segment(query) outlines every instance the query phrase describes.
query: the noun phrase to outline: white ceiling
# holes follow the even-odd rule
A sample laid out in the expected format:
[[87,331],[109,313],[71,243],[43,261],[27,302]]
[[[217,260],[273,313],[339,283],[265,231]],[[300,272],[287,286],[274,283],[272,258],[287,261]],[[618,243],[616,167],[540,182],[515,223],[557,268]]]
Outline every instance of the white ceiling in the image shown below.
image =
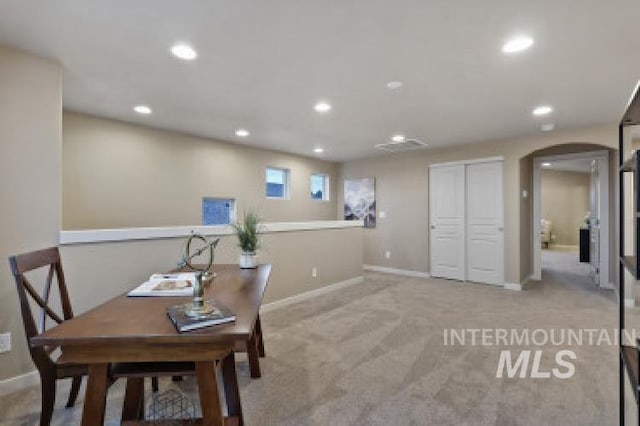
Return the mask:
[[[470,0],[448,1],[400,0],[330,0],[228,1],[164,0],[58,0],[54,1],[0,0],[0,42],[59,60],[64,66],[64,106],[68,109],[310,156],[314,147],[325,147],[324,159],[345,160],[377,154],[373,147],[397,132],[426,141],[431,147],[535,133],[542,122],[554,122],[557,129],[618,121],[640,73],[639,1],[635,0]],[[509,57],[499,50],[509,37],[525,33],[536,39],[532,49]],[[179,40],[191,43],[200,55],[195,62],[182,62],[169,55],[169,47]],[[550,119],[533,118],[532,107],[548,103],[556,109]],[[312,110],[316,100],[328,100],[334,108],[323,116]],[[152,106],[152,116],[137,116],[131,108],[140,102]],[[241,142],[233,133],[239,126],[251,130],[251,136]],[[405,85],[397,91],[387,90],[385,82],[400,79]]]

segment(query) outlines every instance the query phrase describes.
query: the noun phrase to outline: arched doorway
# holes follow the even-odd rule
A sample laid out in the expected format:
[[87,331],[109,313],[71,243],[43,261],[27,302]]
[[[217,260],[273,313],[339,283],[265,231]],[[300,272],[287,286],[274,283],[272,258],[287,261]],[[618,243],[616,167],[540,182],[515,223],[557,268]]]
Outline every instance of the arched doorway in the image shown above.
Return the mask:
[[531,173],[532,279],[537,281],[542,279],[543,269],[549,274],[561,277],[564,283],[588,289],[612,289],[614,276],[612,257],[615,215],[614,190],[615,174],[612,166],[613,150],[603,146],[587,144],[562,144],[536,151],[530,154]]

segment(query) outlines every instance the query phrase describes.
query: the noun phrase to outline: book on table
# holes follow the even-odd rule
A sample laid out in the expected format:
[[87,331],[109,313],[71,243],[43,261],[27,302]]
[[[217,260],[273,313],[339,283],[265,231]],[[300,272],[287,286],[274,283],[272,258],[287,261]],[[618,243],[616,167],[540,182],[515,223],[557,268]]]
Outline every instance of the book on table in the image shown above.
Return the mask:
[[174,273],[172,274],[154,274],[146,281],[128,293],[128,296],[136,297],[157,296],[193,296],[193,292],[196,281],[195,273]]
[[184,332],[197,329],[231,322],[235,321],[236,317],[226,306],[212,300],[208,300],[204,303],[211,305],[215,308],[211,313],[207,314],[201,315],[196,318],[187,315],[186,311],[189,307],[191,303],[167,306],[167,315],[179,332]]

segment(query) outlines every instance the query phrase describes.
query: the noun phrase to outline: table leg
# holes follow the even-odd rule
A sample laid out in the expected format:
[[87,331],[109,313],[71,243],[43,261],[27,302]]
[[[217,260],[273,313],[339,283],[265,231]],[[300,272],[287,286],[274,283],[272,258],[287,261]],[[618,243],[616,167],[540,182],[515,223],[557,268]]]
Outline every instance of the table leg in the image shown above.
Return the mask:
[[199,390],[200,401],[202,412],[202,426],[223,426],[224,422],[220,404],[220,400],[217,383],[216,369],[214,361],[195,362],[196,372]]
[[88,370],[88,379],[82,418],[82,426],[86,426],[103,425],[105,412],[106,398],[106,394],[108,386],[108,376],[109,364],[104,363],[98,364],[90,364]]
[[265,353],[263,340],[262,329],[261,324],[260,317],[258,314],[256,322],[255,331],[258,341],[258,350],[259,356],[263,358],[265,357]]
[[247,350],[247,354],[250,370],[250,374],[252,378],[260,378],[261,374],[259,360],[259,353],[256,332],[255,328],[249,340],[246,342]]
[[144,420],[144,378],[128,378],[126,388],[124,401],[121,418],[122,422],[129,420]]
[[222,372],[223,376],[226,402],[229,417],[238,417],[238,425],[242,426],[243,424],[242,407],[241,407],[239,390],[236,371],[234,352],[233,351],[222,360]]

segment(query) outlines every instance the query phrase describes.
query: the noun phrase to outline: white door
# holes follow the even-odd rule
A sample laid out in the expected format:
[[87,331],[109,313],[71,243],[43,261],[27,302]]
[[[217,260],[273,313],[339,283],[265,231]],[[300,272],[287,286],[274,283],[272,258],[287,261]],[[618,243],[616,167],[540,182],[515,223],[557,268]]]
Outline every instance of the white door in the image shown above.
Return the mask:
[[466,169],[466,227],[467,267],[466,272],[467,280],[472,281],[500,285],[504,284],[504,236],[503,229],[504,225],[503,214],[503,163],[499,161],[492,162],[469,164]]
[[600,213],[600,181],[598,161],[593,159],[591,166],[590,185],[590,201],[589,224],[590,246],[590,263],[591,275],[596,283],[600,283],[600,226],[601,222]]
[[465,165],[460,165],[431,167],[429,179],[430,207],[430,253],[431,275],[437,277],[464,280],[465,251],[464,247],[465,187]]

